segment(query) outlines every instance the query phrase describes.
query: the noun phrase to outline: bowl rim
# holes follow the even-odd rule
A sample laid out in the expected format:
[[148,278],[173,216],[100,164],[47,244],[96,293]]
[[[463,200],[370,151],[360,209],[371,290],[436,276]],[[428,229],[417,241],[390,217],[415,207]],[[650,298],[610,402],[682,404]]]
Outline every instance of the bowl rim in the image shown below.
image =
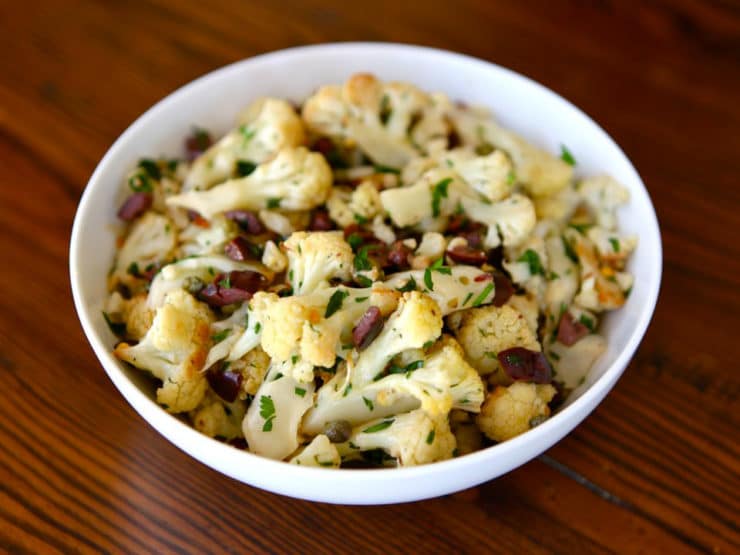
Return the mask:
[[[252,474],[277,472],[283,475],[285,484],[331,475],[334,482],[351,483],[361,476],[364,486],[379,485],[390,477],[408,479],[452,472],[463,472],[493,457],[505,458],[528,443],[535,447],[534,455],[516,456],[506,470],[486,479],[497,477],[530,460],[546,450],[581,423],[590,412],[595,409],[623,373],[642,340],[654,313],[660,289],[662,273],[662,248],[660,228],[653,204],[646,187],[632,163],[612,137],[585,112],[549,88],[520,73],[486,60],[446,50],[409,44],[382,42],[334,42],[278,50],[243,59],[214,70],[187,83],[161,99],[137,118],[113,143],[99,162],[84,189],[74,218],[69,251],[70,279],[75,308],[87,339],[105,371],[124,397],[138,413],[166,439],[204,464],[245,483],[294,497],[332,502],[333,495],[329,494],[323,498],[313,495],[296,493],[289,487],[269,487],[249,479],[246,473],[225,469],[217,463],[243,457],[250,463],[242,466]],[[372,49],[385,56],[399,52],[446,57],[455,62],[478,65],[508,74],[511,79],[522,80],[542,94],[550,95],[584,117],[624,159],[636,182],[644,191],[649,215],[648,234],[654,236],[657,251],[651,261],[650,275],[654,277],[648,284],[647,301],[642,307],[625,347],[602,374],[576,399],[542,424],[508,441],[459,457],[426,465],[388,469],[333,469],[292,465],[240,450],[202,434],[161,408],[125,375],[110,349],[96,331],[92,319],[95,312],[85,303],[80,278],[84,255],[79,246],[86,216],[94,207],[91,201],[92,193],[118,150],[164,105],[177,99],[211,79],[242,70],[245,65],[305,54],[320,54],[341,48],[345,54]],[[450,492],[442,487],[442,493],[433,492],[425,496],[404,497],[401,492],[396,497],[408,500],[432,497]],[[340,503],[366,503],[360,499],[349,499],[344,495]]]

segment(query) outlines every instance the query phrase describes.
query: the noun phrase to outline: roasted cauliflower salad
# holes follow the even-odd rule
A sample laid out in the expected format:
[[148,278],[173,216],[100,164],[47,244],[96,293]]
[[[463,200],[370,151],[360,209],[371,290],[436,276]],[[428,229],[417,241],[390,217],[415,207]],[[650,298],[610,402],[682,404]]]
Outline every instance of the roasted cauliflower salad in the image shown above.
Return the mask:
[[112,351],[120,360],[151,375],[159,404],[204,434],[259,455],[297,465],[333,468],[420,465],[463,455],[512,438],[544,422],[570,391],[582,384],[607,344],[598,331],[602,315],[625,304],[634,279],[624,268],[638,240],[617,230],[617,211],[630,198],[626,189],[608,175],[575,175],[576,158],[564,145],[555,156],[500,125],[487,110],[462,104],[402,82],[383,82],[369,74],[356,74],[344,83],[322,86],[299,107],[279,98],[256,99],[241,113],[234,128],[217,140],[199,127],[186,140],[182,159],[141,159],[127,176],[118,215],[123,227],[108,281],[109,296],[103,315],[118,340]]

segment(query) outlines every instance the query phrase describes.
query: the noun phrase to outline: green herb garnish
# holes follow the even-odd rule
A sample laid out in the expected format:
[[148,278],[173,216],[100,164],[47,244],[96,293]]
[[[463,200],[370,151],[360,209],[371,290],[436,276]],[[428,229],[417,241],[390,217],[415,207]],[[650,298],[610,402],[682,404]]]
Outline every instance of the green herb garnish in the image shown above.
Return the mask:
[[362,433],[374,433],[382,431],[388,428],[393,424],[395,419],[389,419],[378,423],[371,426],[363,430],[362,429]]
[[442,198],[448,198],[448,185],[452,182],[452,178],[445,178],[434,185],[432,192],[432,210],[434,218],[440,216],[440,206]]
[[102,312],[105,321],[109,328],[110,328],[111,332],[118,336],[123,335],[126,331],[126,324],[124,323],[113,322],[105,311]]
[[430,445],[434,442],[435,436],[435,430],[431,430],[427,436],[426,441],[426,443]]
[[278,197],[274,197],[276,198],[268,198],[267,201],[266,205],[268,209],[275,209],[280,207],[281,201],[282,199]]
[[517,262],[524,262],[528,264],[529,270],[531,275],[545,275],[544,269],[541,263],[540,257],[537,252],[531,249],[527,249],[517,260]]
[[576,161],[572,154],[565,145],[561,144],[561,159],[569,165],[574,166],[576,165]]
[[273,420],[274,420],[276,416],[275,407],[271,396],[267,395],[262,395],[260,398],[260,415],[265,421],[262,428],[263,433],[272,431]]
[[341,289],[334,292],[330,298],[325,313],[325,318],[329,318],[336,312],[340,309],[345,298],[349,296],[349,292]]
[[296,388],[295,386],[294,391],[297,396],[304,397],[306,393],[307,390],[303,388],[297,387]]
[[374,171],[377,173],[386,173],[400,175],[401,171],[399,169],[387,166],[381,165],[376,165],[378,164],[374,165]]
[[236,163],[236,172],[238,176],[243,177],[247,176],[254,172],[257,166],[256,164],[250,161],[246,160],[238,160]]
[[369,399],[363,396],[362,398],[364,403],[370,412],[374,410],[374,406],[373,402]]
[[401,292],[405,292],[416,291],[417,289],[417,285],[415,280],[414,279],[412,275],[407,282],[406,283],[406,284],[401,287],[397,288],[397,291]]
[[612,248],[615,253],[619,253],[620,251],[620,243],[618,239],[611,237],[609,239],[610,244]]
[[582,324],[592,332],[595,330],[595,324],[594,320],[585,314],[581,314],[579,318],[579,322]]
[[214,344],[219,343],[229,336],[232,330],[227,328],[211,336],[211,338],[214,343]]
[[146,158],[139,160],[138,167],[144,170],[149,177],[155,180],[161,179],[162,175],[159,167],[155,161],[151,159]]
[[472,307],[477,307],[481,305],[485,300],[489,294],[493,291],[494,287],[494,283],[492,282],[487,284],[483,291],[475,298],[472,304]]

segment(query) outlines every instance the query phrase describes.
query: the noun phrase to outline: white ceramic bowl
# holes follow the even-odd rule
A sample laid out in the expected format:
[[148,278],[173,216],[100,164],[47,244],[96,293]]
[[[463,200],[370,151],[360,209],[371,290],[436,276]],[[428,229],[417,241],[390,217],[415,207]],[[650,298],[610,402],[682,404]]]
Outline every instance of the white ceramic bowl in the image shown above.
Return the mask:
[[[247,484],[297,498],[345,504],[376,504],[412,501],[451,493],[500,476],[542,453],[578,425],[602,400],[629,363],[650,321],[658,295],[662,262],[660,234],[654,209],[642,181],[628,159],[607,133],[576,107],[548,89],[510,70],[473,58],[444,51],[405,45],[369,43],[346,43],[296,48],[263,55],[225,67],[194,81],[162,100],[133,123],[107,152],[90,179],[76,214],[71,240],[70,271],[75,305],[88,340],[112,381],[137,412],[168,440],[206,465]],[[137,371],[125,367],[110,354],[115,340],[102,318],[106,278],[115,251],[116,211],[122,197],[122,178],[140,157],[156,155],[180,156],[183,139],[195,124],[223,133],[232,126],[238,112],[257,96],[269,95],[301,101],[321,84],[341,82],[357,71],[372,72],[385,80],[407,80],[426,90],[446,92],[452,99],[489,106],[502,122],[535,143],[555,153],[563,143],[577,158],[577,173],[584,175],[607,172],[629,188],[632,201],[620,211],[620,229],[639,235],[639,246],[628,264],[636,282],[626,305],[606,318],[602,330],[608,338],[608,349],[592,370],[586,383],[573,393],[563,407],[545,423],[512,440],[460,458],[424,466],[384,470],[335,470],[288,465],[241,451],[202,435],[154,404],[152,385]]]

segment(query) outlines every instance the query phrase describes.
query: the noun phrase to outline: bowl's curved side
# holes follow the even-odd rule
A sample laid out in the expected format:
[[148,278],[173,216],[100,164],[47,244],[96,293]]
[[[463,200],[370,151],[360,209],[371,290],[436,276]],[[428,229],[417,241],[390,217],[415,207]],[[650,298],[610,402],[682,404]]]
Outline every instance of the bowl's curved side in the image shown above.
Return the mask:
[[[535,457],[567,434],[593,410],[610,390],[630,361],[651,319],[660,286],[662,254],[657,219],[645,187],[631,163],[611,138],[583,112],[545,87],[507,69],[463,55],[416,46],[373,43],[345,43],[296,48],[268,54],[227,66],[186,85],[151,108],[126,130],[101,160],[84,191],[74,222],[70,248],[70,273],[74,303],[87,338],[111,379],[135,410],[167,439],[203,463],[238,480],[293,497],[338,503],[367,504],[411,501],[453,492],[492,479]],[[116,236],[115,209],[120,198],[120,177],[140,157],[158,153],[174,156],[179,153],[181,139],[194,123],[218,131],[225,131],[243,106],[258,95],[273,95],[300,100],[321,84],[341,81],[357,70],[373,72],[384,78],[410,81],[425,89],[446,91],[451,97],[496,108],[499,120],[541,146],[555,152],[563,142],[576,154],[580,173],[608,172],[631,189],[632,202],[621,211],[620,228],[638,235],[641,243],[628,266],[635,276],[635,287],[625,307],[605,320],[605,330],[609,339],[608,351],[595,366],[586,385],[569,400],[568,405],[543,424],[521,436],[471,455],[427,466],[382,471],[318,469],[289,465],[242,452],[202,435],[158,407],[151,397],[151,388],[139,373],[124,367],[109,352],[114,339],[100,315],[105,297],[105,277],[113,255]]]

